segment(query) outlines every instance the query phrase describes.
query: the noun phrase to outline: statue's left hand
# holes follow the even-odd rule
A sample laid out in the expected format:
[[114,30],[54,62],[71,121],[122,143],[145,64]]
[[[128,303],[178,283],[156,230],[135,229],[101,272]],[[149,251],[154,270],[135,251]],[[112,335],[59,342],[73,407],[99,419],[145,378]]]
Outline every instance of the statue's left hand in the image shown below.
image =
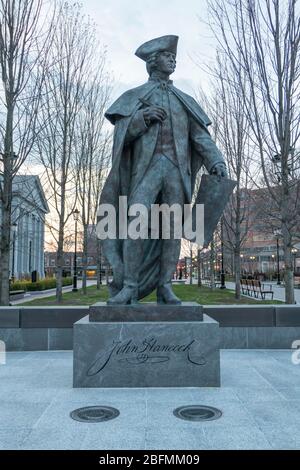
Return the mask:
[[220,162],[213,166],[210,172],[211,175],[215,175],[219,177],[217,178],[220,179],[223,177],[227,178],[228,176],[226,166],[225,164]]

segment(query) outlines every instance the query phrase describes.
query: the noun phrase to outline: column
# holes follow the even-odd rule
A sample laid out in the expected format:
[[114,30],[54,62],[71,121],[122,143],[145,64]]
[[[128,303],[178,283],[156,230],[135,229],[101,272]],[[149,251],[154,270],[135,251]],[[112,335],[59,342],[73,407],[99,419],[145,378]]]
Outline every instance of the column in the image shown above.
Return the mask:
[[33,269],[36,269],[38,273],[39,276],[40,274],[40,220],[38,215],[35,220],[35,268]]
[[19,280],[20,279],[22,275],[22,266],[21,268],[22,259],[21,255],[22,251],[22,237],[23,233],[22,226],[22,212],[23,211],[19,210],[18,217],[18,222],[17,238],[16,243],[17,241],[16,261],[16,278],[17,276]]
[[29,234],[29,214],[26,212],[24,212],[23,221],[23,234],[24,232],[23,239],[23,273],[25,276],[28,272],[28,254]]
[[37,247],[38,253],[38,262],[37,267],[39,274],[40,278],[44,278],[44,274],[42,268],[43,251],[42,248],[42,221],[40,217],[38,220],[38,243]]
[[45,250],[44,243],[44,231],[45,229],[44,220],[41,220],[41,234],[40,241],[41,259],[41,277],[44,278],[45,276],[44,255],[44,248]]
[[15,237],[15,253],[14,274],[16,279],[19,279],[20,275],[19,274],[19,254],[20,250],[19,245],[20,225],[19,226],[20,220],[20,210],[19,206],[16,210],[15,215],[15,220],[17,225],[17,229]]
[[32,217],[32,238],[31,236],[32,242],[32,271],[36,270],[36,252],[37,254],[36,245],[36,218],[33,214]]

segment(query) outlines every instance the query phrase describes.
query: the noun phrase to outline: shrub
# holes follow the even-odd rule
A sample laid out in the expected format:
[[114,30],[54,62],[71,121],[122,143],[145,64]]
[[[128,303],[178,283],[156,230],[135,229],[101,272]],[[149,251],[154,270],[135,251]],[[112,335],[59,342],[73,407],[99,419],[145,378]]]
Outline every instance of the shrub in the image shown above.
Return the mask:
[[27,289],[27,287],[28,281],[16,281],[10,285],[10,291],[22,290],[26,291]]
[[56,286],[56,279],[54,278],[47,278],[33,283],[29,282],[27,286],[27,290],[30,291],[41,291],[53,288],[57,287]]
[[63,281],[63,286],[72,285],[72,277],[65,277],[61,280]]
[[[54,278],[46,278],[44,279],[43,279],[33,283],[29,281],[15,281],[11,286],[10,290],[13,291],[17,290],[34,291],[41,291],[49,289],[56,288],[56,279]],[[72,283],[72,279],[71,277],[67,277],[62,279],[63,286],[71,285]]]

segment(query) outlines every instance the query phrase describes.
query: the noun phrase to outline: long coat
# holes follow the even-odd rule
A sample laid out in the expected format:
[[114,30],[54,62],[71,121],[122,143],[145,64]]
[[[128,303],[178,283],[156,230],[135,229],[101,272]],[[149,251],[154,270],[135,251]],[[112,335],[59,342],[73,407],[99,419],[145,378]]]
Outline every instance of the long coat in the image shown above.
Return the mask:
[[[100,204],[112,204],[117,210],[119,202],[119,196],[130,196],[130,192],[140,183],[151,161],[156,144],[159,128],[159,124],[152,125],[132,142],[126,143],[130,123],[143,104],[140,100],[148,100],[157,84],[155,81],[150,80],[143,85],[126,92],[117,99],[107,111],[105,117],[115,126],[112,156],[112,166],[101,195]],[[216,163],[223,162],[223,158],[210,136],[207,127],[211,122],[205,113],[194,99],[171,84],[169,88],[178,99],[185,111],[178,116],[171,115],[175,148],[181,174],[186,197],[186,203],[190,204],[197,174],[203,163],[209,171]],[[141,262],[139,289],[139,298],[149,293],[155,288],[159,273],[159,260],[161,245],[161,240],[144,240],[144,258]],[[122,248],[122,240],[107,240],[102,241],[104,255],[111,265],[114,271],[119,270],[123,263]],[[195,149],[189,139],[188,121],[191,117],[201,129],[202,139],[204,135],[205,144],[201,146],[201,151]]]

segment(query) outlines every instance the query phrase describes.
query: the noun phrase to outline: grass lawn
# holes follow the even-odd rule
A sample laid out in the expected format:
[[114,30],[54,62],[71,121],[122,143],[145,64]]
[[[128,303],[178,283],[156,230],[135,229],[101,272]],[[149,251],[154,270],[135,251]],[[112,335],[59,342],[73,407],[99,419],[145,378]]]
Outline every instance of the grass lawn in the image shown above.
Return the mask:
[[[218,288],[214,290],[204,286],[200,288],[196,285],[174,285],[173,288],[176,295],[183,301],[194,301],[206,305],[231,304],[279,304],[283,302],[273,300],[275,301],[268,300],[262,301],[247,297],[242,297],[240,301],[237,301],[234,296],[234,291],[228,290],[229,289],[222,290]],[[106,301],[108,297],[108,291],[106,286],[102,286],[99,292],[95,286],[88,286],[88,293],[85,297],[80,289],[77,293],[69,292],[63,294],[63,302],[59,305],[91,305],[100,301]],[[55,296],[33,300],[20,305],[32,305],[43,306],[56,305]],[[144,299],[143,302],[156,301],[156,295],[154,291],[153,293]]]

